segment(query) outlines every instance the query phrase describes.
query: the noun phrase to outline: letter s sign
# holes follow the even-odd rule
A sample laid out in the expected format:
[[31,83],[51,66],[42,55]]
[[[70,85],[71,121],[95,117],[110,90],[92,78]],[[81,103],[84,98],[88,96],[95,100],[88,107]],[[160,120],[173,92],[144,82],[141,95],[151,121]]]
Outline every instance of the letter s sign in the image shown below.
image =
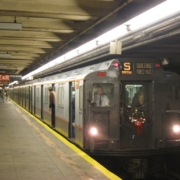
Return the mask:
[[131,69],[131,63],[126,62],[125,64],[124,62],[124,70],[126,71],[130,71]]

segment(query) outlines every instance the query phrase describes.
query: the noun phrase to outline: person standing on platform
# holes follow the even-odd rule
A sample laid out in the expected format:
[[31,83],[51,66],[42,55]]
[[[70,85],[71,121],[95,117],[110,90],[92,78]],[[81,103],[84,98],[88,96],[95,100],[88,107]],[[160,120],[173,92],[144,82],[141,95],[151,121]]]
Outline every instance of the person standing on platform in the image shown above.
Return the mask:
[[1,97],[3,104],[4,102],[4,90],[2,89],[0,89],[0,97]]
[[51,112],[51,120],[52,126],[54,129],[55,125],[55,105],[56,99],[55,92],[54,92],[52,87],[49,88],[49,94],[50,92],[49,97],[49,109]]
[[6,102],[7,100],[8,102],[9,98],[8,90],[6,89],[4,94],[6,98]]

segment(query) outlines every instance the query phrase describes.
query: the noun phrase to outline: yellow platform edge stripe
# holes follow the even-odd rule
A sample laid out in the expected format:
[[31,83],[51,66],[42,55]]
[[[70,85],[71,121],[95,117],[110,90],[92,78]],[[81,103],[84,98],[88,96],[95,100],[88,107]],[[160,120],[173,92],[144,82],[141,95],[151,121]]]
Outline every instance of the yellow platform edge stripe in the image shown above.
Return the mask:
[[45,128],[60,140],[69,147],[73,150],[80,156],[84,159],[89,163],[92,165],[107,177],[111,180],[122,180],[122,179],[111,172],[104,167],[96,161],[93,159],[88,155],[79,149],[73,144],[71,143],[62,136],[55,131],[50,128],[49,126],[44,123],[39,119],[37,118],[25,109],[15,102],[16,101],[10,100],[24,111],[30,116],[34,119]]

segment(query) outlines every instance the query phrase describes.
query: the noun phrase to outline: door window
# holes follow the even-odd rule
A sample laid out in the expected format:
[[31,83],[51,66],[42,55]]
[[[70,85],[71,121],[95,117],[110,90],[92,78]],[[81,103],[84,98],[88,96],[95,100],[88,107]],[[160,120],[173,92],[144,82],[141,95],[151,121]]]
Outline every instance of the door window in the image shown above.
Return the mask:
[[114,104],[114,85],[111,83],[94,83],[93,86],[93,97],[95,104],[95,106],[104,107],[109,106],[113,106]]
[[130,106],[135,107],[141,105],[145,104],[144,103],[144,96],[145,96],[144,92],[145,94],[144,90],[144,88],[145,90],[144,85],[140,84],[126,84],[125,87],[125,102],[123,102],[127,105],[125,106]]

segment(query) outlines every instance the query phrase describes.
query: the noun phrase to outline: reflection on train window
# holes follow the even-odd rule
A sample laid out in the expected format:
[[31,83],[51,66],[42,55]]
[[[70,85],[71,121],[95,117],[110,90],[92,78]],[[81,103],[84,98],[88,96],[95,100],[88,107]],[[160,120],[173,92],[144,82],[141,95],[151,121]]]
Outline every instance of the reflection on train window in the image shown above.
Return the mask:
[[57,92],[57,104],[60,105],[60,87],[58,87]]
[[79,105],[81,111],[83,108],[83,86],[80,86],[79,89]]
[[61,105],[59,106],[64,107],[64,88],[62,87],[58,87],[57,94],[57,99],[58,97],[57,101],[58,105]]
[[22,95],[24,99],[25,96],[25,88],[23,86],[23,88]]
[[93,97],[95,104],[95,106],[99,106],[103,107],[108,106],[112,106],[114,103],[114,85],[111,83],[94,83],[93,86]]
[[29,100],[29,89],[30,88],[26,87],[26,100]]
[[45,90],[45,103],[47,104],[49,102],[49,98],[47,97],[49,97],[48,92],[48,87],[46,87]]
[[125,87],[125,104],[128,106],[138,106],[143,104],[144,102],[144,86],[141,84],[126,84]]
[[37,88],[36,91],[36,101],[39,102],[39,88]]

